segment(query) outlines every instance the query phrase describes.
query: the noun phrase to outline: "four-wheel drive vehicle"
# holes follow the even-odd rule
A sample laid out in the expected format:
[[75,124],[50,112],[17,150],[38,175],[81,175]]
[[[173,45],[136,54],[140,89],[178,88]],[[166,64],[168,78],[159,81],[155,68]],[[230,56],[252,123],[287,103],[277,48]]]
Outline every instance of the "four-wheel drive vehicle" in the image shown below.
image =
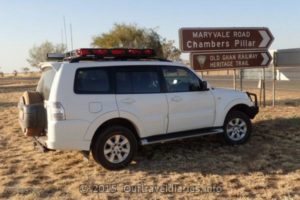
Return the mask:
[[128,165],[132,160],[137,150],[138,145],[145,145],[212,134],[223,134],[225,140],[231,144],[242,144],[249,139],[251,132],[251,120],[258,112],[256,95],[232,90],[211,88],[191,69],[181,64],[159,59],[153,59],[154,51],[149,49],[78,49],[67,54],[63,62],[44,63],[42,67],[42,75],[35,92],[25,92],[19,103],[19,120],[25,135],[32,137],[47,149],[76,150],[91,152],[96,162],[108,169],[119,169]]

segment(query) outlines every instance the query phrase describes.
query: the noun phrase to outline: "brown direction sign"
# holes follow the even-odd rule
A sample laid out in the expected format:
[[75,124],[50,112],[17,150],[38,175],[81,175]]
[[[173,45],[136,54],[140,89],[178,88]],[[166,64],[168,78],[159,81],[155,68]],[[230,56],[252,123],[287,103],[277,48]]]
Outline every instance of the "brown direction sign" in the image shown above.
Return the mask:
[[265,51],[249,52],[245,51],[243,52],[221,52],[199,53],[191,53],[190,57],[192,66],[194,70],[213,70],[228,69],[243,68],[264,67],[268,66],[272,59],[272,58],[269,52]]
[[249,28],[182,28],[179,30],[180,48],[183,52],[220,51],[228,50],[232,51],[239,50],[264,50],[269,48],[274,39],[271,33],[268,28],[260,27],[262,28],[254,28]]

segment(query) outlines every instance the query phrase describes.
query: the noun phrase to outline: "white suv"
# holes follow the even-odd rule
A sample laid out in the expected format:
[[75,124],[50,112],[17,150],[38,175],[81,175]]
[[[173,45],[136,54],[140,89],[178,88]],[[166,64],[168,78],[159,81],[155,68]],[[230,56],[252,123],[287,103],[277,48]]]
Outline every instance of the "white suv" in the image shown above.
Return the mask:
[[152,59],[153,54],[152,50],[124,49],[79,49],[69,54],[62,62],[46,63],[42,68],[43,72],[36,92],[26,92],[21,98],[19,105],[20,112],[19,119],[24,132],[27,136],[31,136],[46,149],[77,150],[91,152],[96,162],[108,169],[119,169],[128,165],[132,160],[137,150],[138,145],[146,145],[212,134],[223,134],[225,140],[231,144],[241,144],[247,141],[251,133],[251,120],[258,112],[256,95],[233,90],[211,88],[192,70],[184,65],[167,61]]

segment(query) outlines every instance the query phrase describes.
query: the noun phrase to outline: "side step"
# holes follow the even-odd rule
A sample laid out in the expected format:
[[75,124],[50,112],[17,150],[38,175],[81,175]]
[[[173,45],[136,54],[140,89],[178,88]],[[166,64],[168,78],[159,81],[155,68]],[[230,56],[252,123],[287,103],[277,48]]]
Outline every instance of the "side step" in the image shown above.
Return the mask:
[[199,137],[201,136],[217,134],[222,133],[224,132],[223,128],[213,128],[211,129],[207,129],[188,131],[179,132],[166,134],[152,136],[144,138],[141,139],[141,145],[147,145],[151,144],[168,142],[176,140]]

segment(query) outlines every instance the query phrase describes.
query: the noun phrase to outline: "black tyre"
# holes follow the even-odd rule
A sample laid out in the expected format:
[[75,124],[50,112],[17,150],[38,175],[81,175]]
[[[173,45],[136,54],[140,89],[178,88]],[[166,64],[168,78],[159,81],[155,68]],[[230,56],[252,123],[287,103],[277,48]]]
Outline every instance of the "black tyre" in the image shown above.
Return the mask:
[[113,126],[104,130],[97,138],[92,147],[92,154],[95,161],[100,164],[105,168],[111,170],[116,170],[124,168],[130,164],[137,150],[137,141],[134,135],[131,130],[125,127],[119,126]]
[[224,123],[224,133],[223,135],[226,142],[232,145],[236,145],[246,143],[250,137],[252,130],[252,125],[250,119],[245,113],[238,111],[230,111],[227,116]]

